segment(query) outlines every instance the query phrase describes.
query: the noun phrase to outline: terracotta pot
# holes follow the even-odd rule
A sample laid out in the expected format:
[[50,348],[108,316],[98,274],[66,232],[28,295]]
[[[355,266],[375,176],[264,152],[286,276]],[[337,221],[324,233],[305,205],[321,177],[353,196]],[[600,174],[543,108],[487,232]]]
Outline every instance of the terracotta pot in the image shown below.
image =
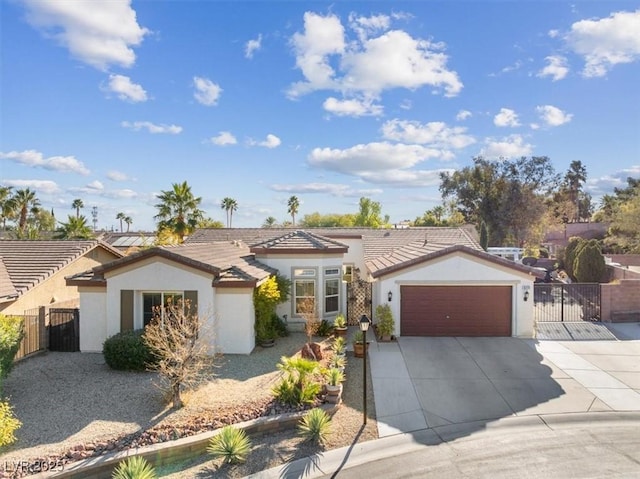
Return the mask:
[[[353,344],[354,350],[354,354],[356,358],[364,358],[365,351],[365,347],[363,343],[355,343]],[[367,342],[366,346],[368,351],[369,342]]]
[[334,328],[334,333],[336,337],[346,337],[348,329],[349,328]]

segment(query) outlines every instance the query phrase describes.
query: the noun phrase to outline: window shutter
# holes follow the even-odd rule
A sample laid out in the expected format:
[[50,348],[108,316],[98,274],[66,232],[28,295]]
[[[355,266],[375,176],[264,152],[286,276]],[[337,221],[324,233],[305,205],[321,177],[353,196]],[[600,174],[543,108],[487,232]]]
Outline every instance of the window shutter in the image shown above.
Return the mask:
[[134,296],[133,294],[133,290],[121,290],[120,317],[120,331],[130,331],[134,329],[133,322],[134,315],[133,300]]

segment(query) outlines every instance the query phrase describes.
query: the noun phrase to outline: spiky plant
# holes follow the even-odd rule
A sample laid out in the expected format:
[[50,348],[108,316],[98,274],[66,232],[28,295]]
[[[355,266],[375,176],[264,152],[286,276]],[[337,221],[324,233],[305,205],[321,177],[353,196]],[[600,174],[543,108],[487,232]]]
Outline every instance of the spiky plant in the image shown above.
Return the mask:
[[325,411],[319,408],[314,408],[307,412],[300,421],[298,428],[301,434],[308,440],[323,445],[331,432],[331,418]]
[[244,430],[229,425],[222,428],[218,434],[210,439],[207,451],[215,457],[223,457],[225,463],[234,464],[244,462],[251,449],[251,442]]
[[132,456],[120,462],[112,474],[112,479],[156,479],[157,475],[155,469],[141,456]]

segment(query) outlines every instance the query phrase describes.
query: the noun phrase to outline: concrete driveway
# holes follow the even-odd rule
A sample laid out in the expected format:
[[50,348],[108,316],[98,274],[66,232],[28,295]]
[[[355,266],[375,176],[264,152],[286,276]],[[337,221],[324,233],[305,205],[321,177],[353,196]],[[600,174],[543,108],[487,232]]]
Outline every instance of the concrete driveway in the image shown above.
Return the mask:
[[377,418],[380,437],[429,428],[451,429],[459,425],[477,424],[477,428],[484,428],[489,423],[503,418],[538,417],[545,415],[616,411],[640,411],[640,341],[592,341],[570,342],[523,340],[515,338],[430,338],[402,337],[392,343],[371,343],[369,352]]

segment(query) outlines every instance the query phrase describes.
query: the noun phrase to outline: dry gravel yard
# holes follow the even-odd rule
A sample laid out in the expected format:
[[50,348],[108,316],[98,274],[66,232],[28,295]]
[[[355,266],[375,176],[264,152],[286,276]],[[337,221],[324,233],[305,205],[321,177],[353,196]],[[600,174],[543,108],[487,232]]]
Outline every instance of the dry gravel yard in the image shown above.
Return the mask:
[[[46,353],[18,363],[5,383],[5,389],[23,426],[17,433],[18,443],[0,456],[0,462],[12,460],[31,460],[68,454],[76,460],[93,449],[115,450],[150,441],[158,441],[164,431],[186,435],[277,412],[271,396],[271,389],[280,375],[275,366],[282,355],[292,355],[300,349],[306,339],[303,334],[295,333],[279,340],[274,348],[258,348],[250,355],[225,355],[212,370],[215,376],[196,391],[185,394],[186,407],[178,411],[171,411],[164,405],[155,374],[112,371],[105,364],[101,354],[75,353]],[[206,457],[159,471],[164,478],[207,477],[217,470],[223,477],[239,477],[320,451],[317,447],[304,443],[292,431],[252,439],[254,447],[247,464],[230,467]],[[324,449],[337,448],[377,437],[377,426],[373,418],[362,431],[362,360],[349,355],[347,363],[347,379],[343,396],[344,402],[333,418],[333,433]],[[374,411],[372,387],[369,379],[368,408],[371,417]]]

